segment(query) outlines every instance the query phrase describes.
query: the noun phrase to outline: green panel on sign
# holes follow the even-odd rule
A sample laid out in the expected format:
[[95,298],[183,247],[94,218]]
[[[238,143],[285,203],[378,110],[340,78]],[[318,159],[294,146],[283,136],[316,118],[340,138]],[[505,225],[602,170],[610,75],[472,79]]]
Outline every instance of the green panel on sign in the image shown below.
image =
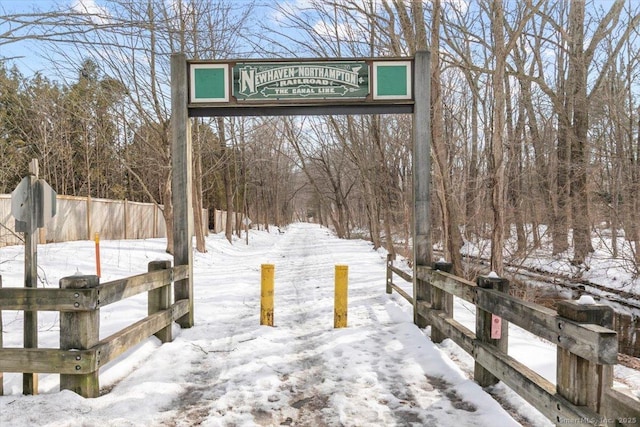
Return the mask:
[[403,65],[377,65],[376,87],[378,96],[406,96],[408,93],[407,70],[407,66]]
[[327,61],[325,62],[288,62],[266,63],[236,63],[233,68],[233,94],[238,101],[255,101],[292,100],[365,99],[369,94],[369,65],[363,61]]
[[226,83],[225,76],[225,68],[199,68],[194,69],[195,91],[195,99],[225,99],[225,87]]

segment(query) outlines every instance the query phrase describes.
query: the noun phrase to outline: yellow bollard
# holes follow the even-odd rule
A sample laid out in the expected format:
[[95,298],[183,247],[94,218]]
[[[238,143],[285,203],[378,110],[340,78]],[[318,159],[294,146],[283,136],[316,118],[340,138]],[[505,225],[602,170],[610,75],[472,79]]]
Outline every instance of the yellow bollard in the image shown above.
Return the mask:
[[340,328],[347,327],[348,296],[348,265],[335,265],[335,296],[334,319],[334,328]]
[[261,269],[261,304],[260,325],[273,326],[274,320],[274,264],[262,264]]

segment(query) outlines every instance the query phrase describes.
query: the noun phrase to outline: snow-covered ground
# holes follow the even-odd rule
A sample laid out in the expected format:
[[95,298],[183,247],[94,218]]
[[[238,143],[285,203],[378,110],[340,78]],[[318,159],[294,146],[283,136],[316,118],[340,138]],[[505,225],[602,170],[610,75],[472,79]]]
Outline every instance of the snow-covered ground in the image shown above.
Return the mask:
[[[207,237],[207,254],[194,254],[195,327],[182,330],[175,326],[175,341],[162,345],[153,337],[102,369],[99,377],[104,394],[97,399],[84,399],[68,391],[59,392],[58,375],[40,375],[40,395],[21,396],[21,375],[5,373],[5,396],[0,397],[0,426],[280,426],[516,426],[523,422],[534,426],[553,425],[501,383],[488,390],[518,412],[515,421],[491,396],[470,379],[474,361],[449,340],[437,346],[428,339],[429,329],[421,330],[412,324],[411,306],[398,295],[385,295],[385,252],[373,250],[367,241],[338,239],[328,230],[312,224],[299,223],[290,226],[282,233],[250,230],[248,246],[242,238],[230,245],[221,234]],[[106,241],[101,244],[103,282],[147,271],[147,262],[169,258],[163,239],[129,241]],[[77,273],[94,274],[94,242],[83,241],[39,246],[39,286],[56,287],[60,278]],[[555,348],[515,328],[510,330],[510,354],[553,381],[555,376]],[[146,296],[139,296],[101,309],[101,339],[146,316]],[[349,313],[347,329],[333,329],[334,265],[349,265]],[[262,263],[275,264],[275,327],[259,326],[260,272]],[[4,286],[22,286],[23,247],[0,248],[0,273]],[[40,347],[58,348],[59,332],[57,313],[40,313],[39,320]],[[22,347],[22,313],[7,310],[3,314],[5,347]],[[456,319],[473,324],[472,307],[456,303]]]

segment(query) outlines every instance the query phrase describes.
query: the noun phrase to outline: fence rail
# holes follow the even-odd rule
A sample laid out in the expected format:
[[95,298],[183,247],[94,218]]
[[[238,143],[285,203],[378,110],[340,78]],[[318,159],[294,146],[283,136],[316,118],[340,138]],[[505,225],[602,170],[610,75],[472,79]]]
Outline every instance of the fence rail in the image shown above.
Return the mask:
[[393,283],[393,272],[399,276],[403,279],[408,282],[412,282],[412,278],[411,274],[405,272],[397,267],[393,266],[393,257],[390,255],[388,255],[387,260],[387,284],[386,291],[389,295],[394,290],[403,297],[411,304],[414,304],[413,298],[405,291],[399,286]]
[[[413,276],[393,266],[393,258],[389,256],[387,262],[387,294],[395,290],[414,305],[416,316],[432,326],[432,340],[437,343],[448,337],[475,359],[474,380],[484,387],[502,381],[557,425],[571,424],[621,426],[631,426],[640,424],[640,399],[624,387],[613,386],[613,367],[617,362],[618,344],[616,332],[612,330],[612,309],[603,305],[582,305],[572,301],[560,301],[556,311],[512,297],[508,293],[508,280],[491,277],[480,277],[476,283],[462,279],[446,272],[447,265],[417,266]],[[558,346],[556,385],[508,355],[508,321]],[[474,332],[453,319],[453,296],[463,299],[476,306],[476,327]],[[413,297],[393,283],[393,273],[414,284]],[[500,330],[494,330],[497,324]]]
[[[171,324],[189,312],[189,299],[178,300],[172,303],[172,283],[189,277],[188,265],[171,268],[171,261],[155,261],[148,264],[148,273],[100,284],[97,276],[70,276],[60,280],[60,289],[24,288],[0,288],[0,310],[53,311],[60,311],[60,348],[3,348],[0,339],[0,394],[2,390],[2,372],[43,373],[60,373],[60,389],[69,389],[85,397],[97,397],[99,393],[99,369],[129,349],[155,334],[163,342],[172,341]],[[148,294],[148,316],[106,338],[99,340],[99,308],[145,292]]]

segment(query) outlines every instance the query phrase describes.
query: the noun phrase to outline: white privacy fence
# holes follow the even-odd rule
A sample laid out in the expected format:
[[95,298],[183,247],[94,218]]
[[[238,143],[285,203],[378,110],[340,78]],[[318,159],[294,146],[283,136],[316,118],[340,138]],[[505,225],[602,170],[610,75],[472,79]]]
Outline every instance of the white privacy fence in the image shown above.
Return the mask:
[[[166,237],[166,228],[162,208],[152,203],[142,203],[123,200],[114,200],[58,195],[57,200],[57,214],[44,228],[40,229],[39,243],[43,243],[93,239],[96,232],[100,234],[100,238],[107,240],[157,238]],[[22,244],[22,235],[15,232],[15,220],[11,213],[11,195],[0,195],[0,247],[9,245]],[[203,209],[202,216],[206,235],[208,229],[208,210]]]

